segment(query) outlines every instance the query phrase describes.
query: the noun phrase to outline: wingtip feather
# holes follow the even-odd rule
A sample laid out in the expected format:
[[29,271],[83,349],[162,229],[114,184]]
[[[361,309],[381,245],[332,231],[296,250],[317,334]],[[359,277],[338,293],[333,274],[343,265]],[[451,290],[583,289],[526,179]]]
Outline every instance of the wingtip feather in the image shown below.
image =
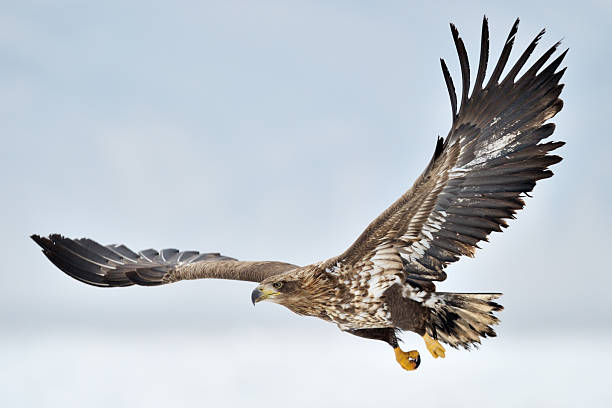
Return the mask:
[[447,66],[444,59],[440,57],[440,62],[448,92],[451,104],[452,116],[453,124],[457,115],[457,98],[453,81]]

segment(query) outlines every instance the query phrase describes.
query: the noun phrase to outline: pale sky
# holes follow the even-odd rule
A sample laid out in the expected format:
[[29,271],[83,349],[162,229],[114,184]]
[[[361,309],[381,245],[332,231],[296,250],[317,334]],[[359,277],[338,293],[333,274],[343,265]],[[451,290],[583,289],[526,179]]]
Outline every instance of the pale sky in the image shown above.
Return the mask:
[[547,29],[533,60],[559,39],[571,50],[565,60],[564,108],[553,120],[558,127],[552,139],[568,142],[559,152],[566,159],[554,167],[555,176],[539,183],[527,205],[504,233],[494,233],[473,258],[450,265],[442,291],[503,291],[500,333],[523,333],[580,333],[612,329],[610,289],[612,278],[606,257],[610,250],[610,138],[609,129],[612,49],[609,42],[612,7],[605,1],[442,2],[430,6],[405,2],[294,2],[282,1],[136,2],[25,1],[0,3],[0,114],[1,119],[0,176],[4,199],[0,203],[0,244],[4,250],[0,291],[0,331],[40,335],[55,330],[147,331],[162,330],[218,332],[239,327],[282,329],[325,326],[330,336],[341,335],[335,327],[295,316],[277,305],[250,305],[250,283],[198,281],[151,288],[99,289],[72,280],[48,262],[28,236],[33,233],[88,237],[105,244],[122,242],[134,250],[171,247],[221,253],[244,260],[279,260],[304,265],[342,253],[371,221],[409,187],[430,159],[437,135],[446,136],[450,123],[450,106],[438,59],[443,56],[458,84],[460,72],[448,24],[454,21],[464,39],[472,66],[476,66],[482,15],[489,16],[492,61],[496,59],[515,17],[522,18],[511,63],[542,27]]

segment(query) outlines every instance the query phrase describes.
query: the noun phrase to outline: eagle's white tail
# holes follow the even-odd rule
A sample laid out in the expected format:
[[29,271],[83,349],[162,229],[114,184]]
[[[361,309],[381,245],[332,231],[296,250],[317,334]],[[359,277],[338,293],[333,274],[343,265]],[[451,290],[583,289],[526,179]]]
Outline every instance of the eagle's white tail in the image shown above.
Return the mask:
[[493,312],[502,310],[503,306],[493,301],[502,295],[498,293],[452,293],[436,292],[428,303],[432,311],[429,322],[426,328],[427,334],[455,348],[462,347],[466,349],[480,344],[480,338],[497,336],[495,332],[491,326],[500,322]]

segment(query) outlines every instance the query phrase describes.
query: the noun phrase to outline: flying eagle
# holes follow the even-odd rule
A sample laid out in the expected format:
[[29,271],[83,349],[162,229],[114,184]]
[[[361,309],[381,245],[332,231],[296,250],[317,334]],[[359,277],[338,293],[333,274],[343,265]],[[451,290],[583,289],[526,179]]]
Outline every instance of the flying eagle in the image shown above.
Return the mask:
[[496,334],[491,326],[499,322],[494,313],[503,309],[495,300],[501,293],[456,293],[436,291],[435,282],[445,281],[445,267],[464,255],[472,257],[479,241],[486,241],[491,231],[500,231],[524,204],[523,198],[532,191],[537,181],[554,175],[548,168],[562,159],[548,153],[562,146],[564,142],[541,142],[553,133],[555,125],[546,122],[562,109],[560,80],[566,68],[557,71],[568,50],[548,64],[559,43],[553,45],[516,80],[545,31],[538,34],[500,82],[517,33],[519,19],[514,23],[489,80],[484,84],[490,47],[487,17],[483,19],[479,63],[474,85],[470,96],[470,68],[464,43],[454,25],[450,25],[461,68],[461,99],[459,104],[451,76],[444,60],[440,60],[451,103],[452,126],[446,138],[438,138],[433,157],[411,188],[371,223],[350,247],[341,255],[303,267],[283,262],[247,262],[213,253],[169,249],[134,252],[123,245],[101,245],[89,238],[71,239],[55,234],[45,237],[31,236],[49,260],[71,277],[91,285],[103,287],[154,286],[185,280],[211,278],[258,282],[251,295],[253,304],[265,300],[280,304],[300,315],[313,316],[335,323],[341,330],[361,337],[385,341],[394,349],[396,360],[405,370],[415,370],[421,362],[418,351],[402,351],[398,345],[397,333],[408,330],[420,334],[433,357],[445,357],[445,349],[440,343],[467,349]]

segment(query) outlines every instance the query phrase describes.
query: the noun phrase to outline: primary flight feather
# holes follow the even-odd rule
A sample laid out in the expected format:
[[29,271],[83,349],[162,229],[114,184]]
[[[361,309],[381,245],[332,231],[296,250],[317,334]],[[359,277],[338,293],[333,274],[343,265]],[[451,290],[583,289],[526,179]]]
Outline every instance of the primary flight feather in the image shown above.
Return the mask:
[[437,292],[434,282],[446,279],[445,267],[464,255],[473,256],[479,241],[486,240],[491,231],[500,231],[524,204],[523,197],[533,190],[537,180],[553,176],[549,167],[562,159],[549,153],[562,146],[564,142],[541,142],[553,133],[555,125],[546,122],[562,109],[560,80],[566,68],[558,70],[567,50],[549,63],[559,44],[553,45],[517,79],[544,32],[540,32],[500,82],[514,42],[519,20],[515,22],[489,79],[485,86],[489,49],[488,21],[483,18],[479,63],[474,86],[470,88],[470,68],[464,43],[453,24],[451,30],[461,68],[461,98],[459,103],[452,78],[443,59],[441,65],[451,102],[452,126],[446,138],[438,138],[432,160],[410,189],[370,224],[349,249],[339,256],[303,267],[281,262],[244,262],[215,253],[181,252],[175,249],[132,251],[123,245],[101,245],[91,239],[71,239],[55,234],[46,237],[32,236],[52,263],[73,278],[95,286],[110,287],[137,285],[151,286],[191,279],[215,278],[258,282],[250,297],[254,303],[265,300],[281,304],[298,314],[318,317],[336,324],[342,330],[361,337],[385,341],[393,347],[397,361],[404,369],[415,370],[421,362],[417,350],[405,352],[398,347],[398,331],[409,330],[420,334],[434,357],[445,357],[445,349],[440,343],[467,348],[480,342],[481,338],[496,335],[491,326],[499,322],[493,312],[503,309],[496,301],[500,293],[459,293]]

